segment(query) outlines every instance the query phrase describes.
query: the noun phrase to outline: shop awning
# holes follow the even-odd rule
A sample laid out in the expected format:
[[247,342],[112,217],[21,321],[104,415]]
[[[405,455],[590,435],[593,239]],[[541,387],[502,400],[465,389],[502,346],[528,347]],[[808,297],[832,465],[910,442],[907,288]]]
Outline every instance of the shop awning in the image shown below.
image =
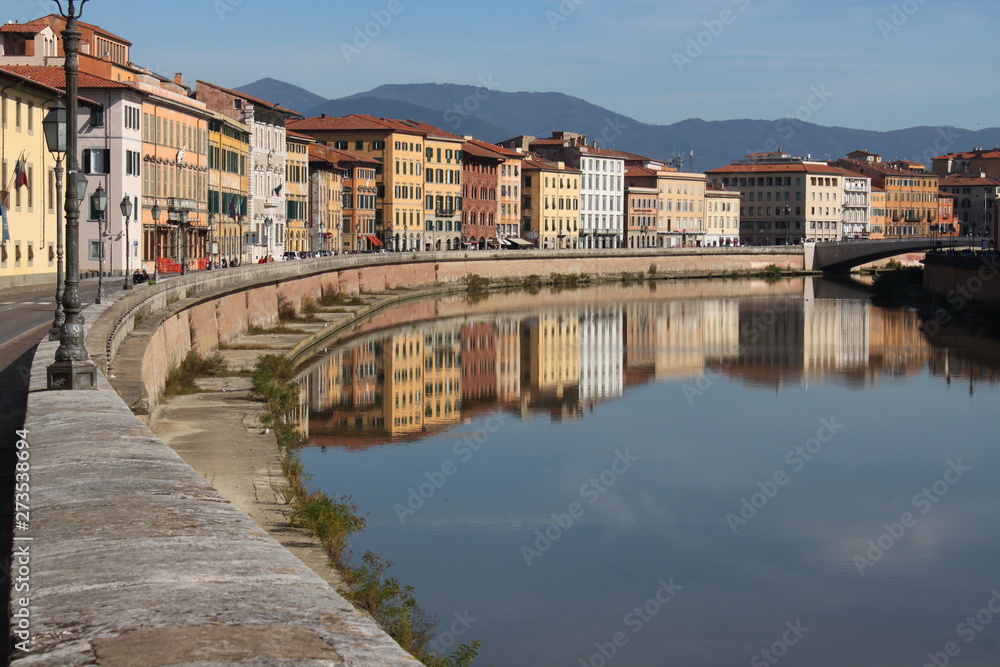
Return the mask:
[[507,242],[520,246],[525,247],[532,247],[534,243],[518,238],[507,238]]
[[377,247],[382,247],[384,244],[381,240],[374,236],[367,236],[367,237],[371,242],[373,244]]

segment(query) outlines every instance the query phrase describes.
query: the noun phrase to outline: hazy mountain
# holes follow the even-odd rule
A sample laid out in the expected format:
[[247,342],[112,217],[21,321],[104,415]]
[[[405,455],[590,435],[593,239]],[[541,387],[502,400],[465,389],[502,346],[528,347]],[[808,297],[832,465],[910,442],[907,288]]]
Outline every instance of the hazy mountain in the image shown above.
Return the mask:
[[558,93],[505,92],[478,87],[449,84],[408,84],[379,86],[373,90],[306,107],[292,104],[295,95],[321,99],[297,87],[268,79],[239,89],[289,106],[307,115],[365,113],[381,117],[410,118],[427,122],[457,134],[470,134],[487,141],[497,141],[523,134],[545,137],[555,130],[579,131],[603,147],[635,152],[665,161],[678,154],[685,157],[685,170],[690,163],[689,152],[694,150],[693,167],[699,172],[723,166],[751,152],[782,150],[794,155],[833,160],[861,148],[884,155],[887,161],[902,158],[925,162],[935,155],[982,146],[1000,145],[1000,127],[974,131],[955,128],[917,127],[887,132],[821,126],[792,119],[708,121],[689,119],[669,125],[647,124],[571,96]]
[[442,111],[421,106],[404,101],[371,97],[353,97],[326,101],[308,110],[307,116],[318,116],[324,114],[328,116],[343,116],[353,114],[366,114],[381,118],[396,118],[409,119],[425,122],[458,135],[471,135],[486,142],[498,142],[516,135],[512,130],[497,126],[481,118],[472,116],[466,118],[446,116]]
[[289,109],[305,114],[307,110],[325,101],[324,98],[300,87],[271,78],[264,78],[236,89],[236,90],[282,106]]

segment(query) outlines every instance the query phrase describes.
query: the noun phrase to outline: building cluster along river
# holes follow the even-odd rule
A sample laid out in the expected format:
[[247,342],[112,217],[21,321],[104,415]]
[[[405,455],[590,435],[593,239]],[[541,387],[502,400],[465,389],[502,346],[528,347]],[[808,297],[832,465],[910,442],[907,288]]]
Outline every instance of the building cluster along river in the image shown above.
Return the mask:
[[352,540],[355,553],[378,552],[394,561],[393,576],[414,587],[420,604],[440,618],[434,645],[442,654],[479,639],[483,665],[738,665],[885,666],[935,664],[1000,665],[1000,569],[1000,507],[996,353],[989,342],[956,337],[946,346],[923,335],[916,312],[874,307],[862,286],[805,278],[779,281],[682,281],[489,295],[455,308],[468,298],[452,296],[399,310],[394,327],[365,330],[303,367],[300,424],[309,439],[301,457],[316,486],[333,495],[348,495],[368,517],[368,529]]

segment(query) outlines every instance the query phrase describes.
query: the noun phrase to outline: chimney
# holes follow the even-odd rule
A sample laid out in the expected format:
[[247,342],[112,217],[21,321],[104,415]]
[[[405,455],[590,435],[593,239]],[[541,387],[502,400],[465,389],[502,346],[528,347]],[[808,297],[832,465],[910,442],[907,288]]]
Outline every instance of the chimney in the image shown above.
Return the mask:
[[326,119],[327,117],[328,116],[324,113],[322,113],[320,117],[322,119]]
[[183,79],[183,73],[175,73],[174,78],[174,83],[180,86],[184,86]]

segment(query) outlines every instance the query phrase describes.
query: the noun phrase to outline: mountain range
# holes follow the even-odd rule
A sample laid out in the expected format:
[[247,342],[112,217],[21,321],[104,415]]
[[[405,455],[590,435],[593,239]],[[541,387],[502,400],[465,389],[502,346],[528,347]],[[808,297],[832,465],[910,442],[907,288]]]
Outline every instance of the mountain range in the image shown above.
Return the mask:
[[706,171],[729,164],[749,153],[781,150],[792,155],[834,160],[858,148],[881,154],[887,160],[908,159],[929,164],[932,157],[946,153],[1000,145],[1000,127],[975,131],[951,127],[917,127],[883,132],[823,126],[795,119],[706,121],[695,117],[669,125],[648,124],[562,93],[504,92],[482,87],[451,84],[390,84],[338,99],[327,99],[292,84],[268,78],[235,89],[295,110],[305,116],[341,116],[356,113],[388,118],[407,118],[432,124],[455,134],[473,136],[484,141],[497,142],[520,135],[547,137],[555,130],[581,132],[601,147],[633,152],[664,161],[680,155],[684,161],[684,170]]

